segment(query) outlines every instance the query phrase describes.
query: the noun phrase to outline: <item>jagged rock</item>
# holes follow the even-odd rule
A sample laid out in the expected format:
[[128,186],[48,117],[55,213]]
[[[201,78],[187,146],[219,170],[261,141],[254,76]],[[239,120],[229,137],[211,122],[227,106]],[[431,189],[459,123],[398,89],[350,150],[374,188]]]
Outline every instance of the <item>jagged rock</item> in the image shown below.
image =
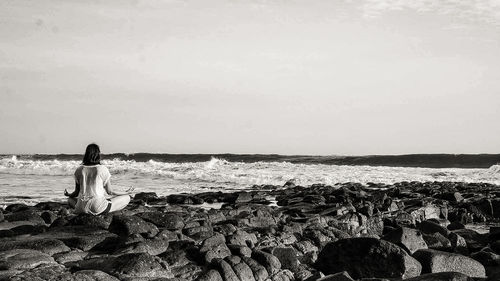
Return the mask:
[[472,277],[485,277],[485,267],[479,262],[466,256],[430,249],[416,251],[413,255],[422,265],[422,272],[425,273],[450,272],[459,272]]
[[416,251],[420,249],[427,249],[427,245],[423,238],[422,234],[417,230],[405,227],[401,227],[389,233],[382,238],[385,240],[391,242],[401,247],[406,250],[409,254],[413,254]]
[[459,235],[464,238],[467,244],[467,246],[471,252],[480,250],[481,249],[487,245],[488,243],[486,236],[479,233],[471,229],[459,229],[457,230],[453,230],[452,232]]
[[421,271],[421,266],[419,262],[407,254],[403,249],[392,243],[374,238],[350,238],[328,243],[320,253],[315,266],[325,274],[329,274],[343,271],[347,271],[354,278],[384,277],[389,278],[408,278],[418,276]]
[[458,192],[444,192],[446,193],[442,193],[435,195],[435,198],[437,198],[449,201],[455,203],[462,202],[464,199],[462,195]]
[[20,249],[13,249],[15,250],[1,251],[0,254],[0,270],[10,270],[23,269],[23,270],[37,267],[37,266],[45,264],[54,264],[55,262],[53,258],[49,255],[36,250]]
[[451,245],[453,252],[465,255],[468,255],[469,253],[466,240],[461,236],[455,233],[451,232],[448,237],[451,244]]
[[26,249],[37,250],[41,252],[46,254],[51,255],[58,253],[70,251],[70,248],[65,245],[62,241],[55,239],[41,239],[19,240],[12,240],[7,238],[3,238],[5,239],[0,240],[0,251],[12,250],[17,249]]
[[153,224],[145,221],[139,217],[135,216],[114,215],[111,223],[109,227],[109,231],[114,233],[120,236],[129,236],[135,234],[141,234],[146,235],[149,237],[154,237],[159,231],[157,227]]
[[135,194],[134,198],[134,202],[136,200],[140,200],[145,202],[149,202],[158,200],[159,198],[155,192],[141,192],[136,194]]
[[184,222],[181,216],[177,214],[173,213],[153,212],[146,212],[137,214],[136,215],[147,221],[152,223],[159,227],[165,228],[169,230],[179,230],[184,228]]

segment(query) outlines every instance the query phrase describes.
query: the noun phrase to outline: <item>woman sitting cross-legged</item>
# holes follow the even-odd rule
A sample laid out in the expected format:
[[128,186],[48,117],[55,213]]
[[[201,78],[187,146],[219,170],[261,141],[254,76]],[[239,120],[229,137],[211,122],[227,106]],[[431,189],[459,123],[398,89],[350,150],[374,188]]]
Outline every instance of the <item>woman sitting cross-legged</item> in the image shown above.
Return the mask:
[[111,175],[107,167],[100,164],[100,150],[98,144],[89,144],[86,149],[82,165],[77,168],[74,174],[75,180],[75,191],[69,194],[67,190],[64,191],[64,195],[69,197],[68,202],[71,207],[75,208],[75,213],[86,213],[95,215],[104,214],[120,210],[126,207],[130,200],[133,188],[130,189],[125,192],[119,192],[115,191],[111,188],[110,179]]

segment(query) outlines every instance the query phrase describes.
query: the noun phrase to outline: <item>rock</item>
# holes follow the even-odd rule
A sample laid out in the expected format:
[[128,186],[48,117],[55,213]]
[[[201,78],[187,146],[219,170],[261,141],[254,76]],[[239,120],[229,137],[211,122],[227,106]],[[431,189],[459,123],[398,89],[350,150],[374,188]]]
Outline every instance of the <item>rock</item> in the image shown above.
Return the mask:
[[485,277],[485,267],[479,262],[466,256],[430,249],[416,251],[413,256],[421,263],[423,273],[452,272],[459,272],[471,277]]
[[419,222],[427,220],[432,218],[439,219],[441,214],[441,208],[433,204],[428,204],[426,205],[410,211],[410,214],[416,222]]
[[37,250],[41,252],[49,255],[53,255],[57,253],[65,252],[70,251],[70,248],[65,245],[62,241],[54,239],[41,239],[19,240],[5,240],[5,238],[0,241],[0,251],[12,250],[17,249],[26,249]]
[[104,257],[84,260],[77,263],[76,267],[82,269],[88,269],[101,270],[119,278],[120,280],[128,278],[158,278],[163,277],[168,278],[172,278],[173,276],[168,265],[163,260],[158,257],[150,255],[146,253],[132,253],[130,254],[126,254],[115,257]]
[[184,222],[182,218],[177,214],[173,213],[153,212],[146,212],[135,215],[145,220],[152,223],[159,227],[165,228],[169,230],[179,230],[184,228]]
[[12,213],[21,211],[28,210],[30,207],[23,203],[14,203],[16,204],[11,204],[6,207],[5,210],[6,212],[10,212]]
[[240,257],[236,256],[230,256],[225,259],[229,264],[230,264],[233,269],[233,270],[240,280],[256,281],[255,280],[252,270],[251,269],[246,263],[242,261]]
[[9,280],[14,281],[24,281],[28,280],[39,281],[57,281],[62,280],[67,281],[71,281],[75,280],[72,275],[64,266],[58,265],[53,265],[51,266],[44,266],[24,271],[9,278]]
[[454,230],[461,229],[465,229],[465,225],[459,222],[451,222],[447,227],[447,229],[451,231]]
[[252,250],[249,247],[245,246],[228,244],[227,246],[230,250],[233,255],[249,257],[251,257]]
[[34,268],[41,265],[51,264],[55,264],[54,259],[49,255],[36,250],[20,249],[14,249],[0,252],[0,270],[5,270],[22,269],[22,270]]
[[139,217],[135,216],[114,215],[111,223],[109,227],[109,231],[114,233],[120,236],[129,236],[135,234],[140,234],[145,235],[149,237],[154,237],[159,231],[157,227],[153,224],[145,221]]
[[437,198],[449,201],[450,202],[456,203],[461,202],[464,200],[463,196],[458,192],[444,192],[446,193],[442,193],[435,195],[435,198]]
[[467,255],[470,253],[469,252],[466,241],[463,237],[457,234],[452,232],[448,237],[449,237],[449,241],[451,242],[451,245],[453,252],[465,255]]
[[470,257],[478,261],[483,265],[486,267],[487,266],[500,266],[500,255],[494,253],[491,251],[484,250],[477,252],[470,255]]
[[39,203],[38,203],[34,206],[35,208],[40,210],[51,211],[55,212],[59,211],[67,206],[66,204],[58,202],[41,202]]
[[97,216],[90,214],[78,214],[78,215],[71,219],[68,223],[68,225],[77,226],[83,226],[91,228],[95,228],[108,229],[112,220],[113,216],[111,214],[103,215],[97,215]]
[[135,194],[134,199],[135,200],[141,200],[145,202],[149,202],[158,200],[159,198],[155,192],[142,192]]
[[49,225],[53,223],[58,217],[54,212],[48,211],[44,211],[46,212],[41,213],[41,215],[40,215],[45,222],[45,223]]
[[488,244],[487,238],[483,235],[471,229],[459,229],[457,230],[453,230],[453,233],[457,234],[464,238],[467,244],[467,246],[471,252],[480,250]]
[[464,274],[456,272],[439,272],[441,273],[436,273],[424,274],[420,276],[404,280],[407,281],[475,281],[471,278]]
[[216,234],[211,237],[206,239],[202,244],[200,251],[204,257],[205,263],[210,263],[214,259],[223,259],[231,255],[231,251],[230,250],[225,243],[225,237],[221,234]]
[[251,258],[245,257],[241,257],[242,261],[248,265],[252,271],[255,280],[258,281],[266,281],[269,275],[265,267],[258,263],[258,262]]
[[249,233],[245,231],[241,230],[237,230],[234,234],[229,236],[227,240],[229,244],[245,246],[247,246],[251,248],[258,242],[256,235],[252,233]]
[[8,222],[19,221],[28,221],[32,222],[36,224],[40,224],[45,225],[45,222],[41,216],[34,210],[22,210],[24,211],[20,211],[5,215],[5,220],[10,221]]
[[354,279],[375,277],[384,278],[402,278],[404,279],[420,275],[421,270],[421,266],[419,262],[407,254],[403,249],[392,243],[374,238],[350,238],[341,240],[334,242],[328,243],[320,253],[317,261],[315,265],[316,268],[326,274],[330,274],[343,271],[347,271]]
[[337,273],[328,275],[317,280],[318,281],[354,281],[350,276],[348,272],[345,271]]
[[288,269],[294,272],[298,269],[299,263],[297,250],[291,247],[276,247],[272,249],[271,254],[277,257],[281,264],[281,268],[286,269]]
[[213,262],[214,266],[219,270],[220,274],[225,281],[240,281],[238,277],[234,271],[229,263],[224,260],[218,259],[214,259]]
[[0,210],[0,222],[3,222],[5,220],[4,215],[2,210]]
[[198,281],[223,281],[222,277],[218,271],[213,269],[210,270],[206,272],[196,279]]
[[417,230],[405,227],[401,227],[389,233],[382,238],[385,240],[391,242],[401,247],[406,250],[409,254],[413,254],[416,251],[420,249],[427,249],[427,245],[423,238],[422,234]]
[[45,225],[22,225],[9,229],[14,232],[14,235],[18,235],[31,234],[33,235],[45,232],[47,228]]
[[446,228],[435,222],[428,220],[425,221],[423,221],[416,227],[423,233],[428,234],[439,233],[446,237],[449,235],[450,231]]
[[441,234],[437,232],[436,232],[432,234],[423,234],[423,237],[426,243],[430,249],[445,250],[451,250],[451,241]]
[[155,256],[160,254],[164,252],[168,249],[169,241],[162,239],[155,238],[153,239],[149,239],[128,244],[124,247],[119,248],[116,252],[116,254],[141,253],[147,253],[150,255]]
[[281,263],[277,257],[269,253],[264,252],[259,250],[256,250],[252,252],[252,258],[264,266],[269,274],[273,274],[277,272],[280,268],[281,270]]
[[90,254],[87,252],[74,250],[70,252],[54,254],[53,257],[55,261],[61,264],[64,264],[70,262],[75,262],[80,261],[87,257]]
[[83,271],[78,271],[73,274],[75,281],[104,281],[119,281],[119,279],[113,276],[99,270],[81,270]]

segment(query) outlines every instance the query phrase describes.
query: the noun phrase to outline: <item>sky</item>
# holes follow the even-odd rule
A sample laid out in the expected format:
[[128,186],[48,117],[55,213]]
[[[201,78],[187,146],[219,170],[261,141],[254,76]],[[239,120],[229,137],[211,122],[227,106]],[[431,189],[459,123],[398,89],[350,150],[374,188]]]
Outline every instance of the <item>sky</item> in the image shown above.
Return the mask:
[[0,5],[0,154],[40,153],[82,153],[89,142],[99,143],[102,152],[223,153],[263,153],[329,155],[401,154],[420,153],[500,153],[500,0],[415,0],[349,1],[289,0],[202,0],[119,0],[1,0]]

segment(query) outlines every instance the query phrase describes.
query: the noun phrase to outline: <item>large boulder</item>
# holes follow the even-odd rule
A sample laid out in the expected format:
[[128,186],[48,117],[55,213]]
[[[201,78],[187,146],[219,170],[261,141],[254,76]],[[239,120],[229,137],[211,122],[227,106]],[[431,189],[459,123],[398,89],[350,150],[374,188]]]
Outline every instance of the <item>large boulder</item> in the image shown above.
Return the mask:
[[419,262],[407,254],[405,250],[390,242],[373,238],[351,238],[340,240],[327,244],[321,252],[315,265],[316,268],[326,274],[330,274],[343,271],[347,271],[354,279],[378,277],[379,278],[402,278],[404,279],[420,275],[421,270],[421,266]]
[[136,215],[147,221],[152,223],[159,227],[165,228],[169,230],[178,230],[183,228],[185,224],[181,216],[175,213],[152,212],[143,212],[145,213],[140,213]]
[[18,240],[14,240],[3,238],[5,239],[0,240],[0,251],[3,251],[17,249],[26,249],[37,250],[48,255],[52,255],[57,253],[66,252],[70,251],[70,248],[65,245],[62,241],[55,239],[40,239]]
[[485,268],[481,263],[471,258],[462,255],[429,249],[424,249],[416,252],[412,255],[421,263],[423,273],[452,272],[459,272],[471,277],[485,277]]
[[109,227],[109,231],[114,233],[120,236],[129,236],[135,234],[141,234],[146,236],[151,237],[155,236],[159,231],[157,227],[153,224],[145,221],[141,218],[136,216],[114,215],[111,223]]
[[0,270],[26,269],[30,269],[42,265],[55,264],[54,259],[49,255],[36,250],[20,249],[14,249],[0,252]]
[[423,238],[421,232],[417,230],[405,227],[402,227],[392,231],[383,237],[384,240],[391,242],[401,247],[406,250],[411,254],[420,249],[427,249],[427,245]]

